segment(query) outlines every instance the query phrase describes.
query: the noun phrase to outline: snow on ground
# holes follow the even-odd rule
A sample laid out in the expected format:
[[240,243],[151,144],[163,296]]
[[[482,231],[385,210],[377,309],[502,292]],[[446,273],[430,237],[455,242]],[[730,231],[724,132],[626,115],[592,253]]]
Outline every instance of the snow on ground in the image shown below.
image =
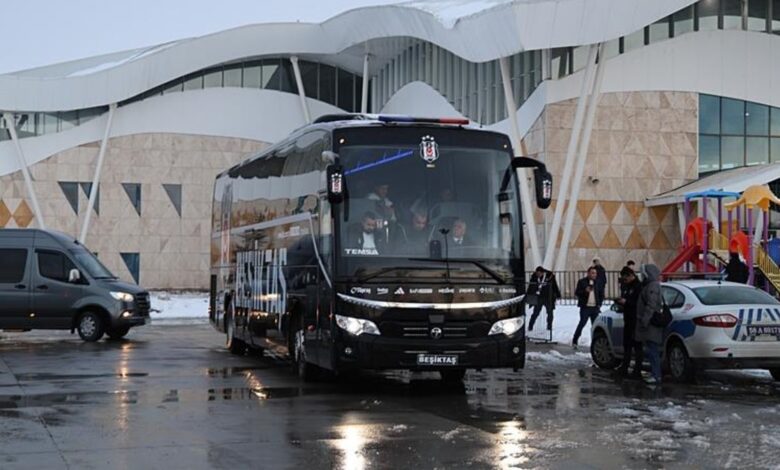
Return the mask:
[[[552,340],[565,345],[571,344],[574,333],[579,322],[579,308],[571,305],[556,306],[554,311]],[[531,338],[536,338],[547,339],[546,320],[546,313],[543,309],[534,325],[534,330],[527,335]],[[589,347],[591,338],[591,325],[589,321],[583,329],[579,342],[579,346],[586,349]],[[530,322],[531,311],[530,307],[527,311],[526,322]],[[607,309],[606,305],[602,310]]]
[[151,315],[152,321],[156,320],[198,322],[208,320],[208,293],[194,292],[174,292],[159,291],[155,292],[151,292],[151,305],[152,311]]

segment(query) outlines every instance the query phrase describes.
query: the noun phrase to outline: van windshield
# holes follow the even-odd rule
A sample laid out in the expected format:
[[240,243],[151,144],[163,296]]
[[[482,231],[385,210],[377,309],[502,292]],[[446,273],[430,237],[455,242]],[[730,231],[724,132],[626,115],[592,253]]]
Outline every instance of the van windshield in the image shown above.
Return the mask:
[[117,277],[110,272],[92,253],[84,249],[78,249],[76,250],[71,250],[71,254],[75,257],[80,266],[94,279],[116,279]]

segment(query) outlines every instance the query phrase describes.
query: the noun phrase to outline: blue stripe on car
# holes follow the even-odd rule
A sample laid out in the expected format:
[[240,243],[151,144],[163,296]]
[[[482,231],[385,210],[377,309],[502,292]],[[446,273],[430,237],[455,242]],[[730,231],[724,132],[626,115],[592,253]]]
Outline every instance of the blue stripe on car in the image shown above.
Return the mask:
[[694,335],[696,327],[692,320],[675,320],[669,327],[669,331],[677,334],[684,338],[688,338]]
[[733,335],[732,340],[736,341],[738,337],[740,332],[741,326],[744,316],[744,309],[740,309],[739,312],[739,319],[735,328]]

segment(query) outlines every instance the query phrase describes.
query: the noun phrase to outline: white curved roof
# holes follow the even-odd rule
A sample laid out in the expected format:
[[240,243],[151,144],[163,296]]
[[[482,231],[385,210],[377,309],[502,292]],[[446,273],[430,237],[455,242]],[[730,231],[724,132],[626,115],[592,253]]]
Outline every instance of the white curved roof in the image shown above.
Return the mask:
[[52,111],[87,108],[124,100],[171,80],[214,65],[251,57],[299,55],[325,61],[359,72],[364,50],[378,55],[377,65],[382,60],[382,53],[397,49],[402,42],[399,38],[416,38],[434,43],[472,62],[483,62],[524,51],[596,43],[631,33],[696,1],[694,0],[429,0],[354,9],[320,23],[281,23],[248,25],[197,38],[185,39],[149,48],[132,50],[24,71],[0,75],[0,109],[15,111]]

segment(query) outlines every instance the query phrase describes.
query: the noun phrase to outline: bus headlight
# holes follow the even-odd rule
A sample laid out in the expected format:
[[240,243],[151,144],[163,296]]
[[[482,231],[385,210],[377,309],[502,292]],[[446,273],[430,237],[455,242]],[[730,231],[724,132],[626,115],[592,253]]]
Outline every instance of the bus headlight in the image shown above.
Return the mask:
[[127,302],[132,302],[134,298],[132,294],[124,292],[116,292],[112,291],[111,293],[110,291],[111,296],[117,300]]
[[524,317],[521,316],[497,321],[492,326],[488,334],[489,335],[504,334],[508,336],[513,334],[523,328],[524,324]]
[[346,316],[336,315],[336,322],[339,327],[345,330],[349,333],[356,336],[365,333],[365,334],[380,335],[380,332],[376,325],[372,321],[364,319],[360,319]]

